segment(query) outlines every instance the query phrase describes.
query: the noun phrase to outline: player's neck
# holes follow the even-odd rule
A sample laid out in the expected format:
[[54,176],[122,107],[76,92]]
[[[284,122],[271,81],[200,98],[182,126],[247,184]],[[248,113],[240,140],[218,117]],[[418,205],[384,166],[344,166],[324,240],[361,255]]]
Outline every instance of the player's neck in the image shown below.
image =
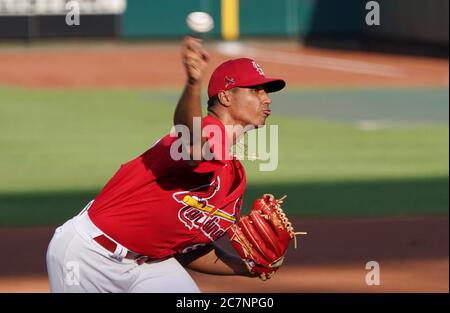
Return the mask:
[[220,120],[225,127],[226,132],[229,139],[232,143],[234,145],[238,139],[242,136],[244,132],[243,127],[233,127],[238,125],[233,119],[232,117],[224,112],[221,112],[224,114],[221,114],[212,108],[208,108],[208,115],[212,116]]

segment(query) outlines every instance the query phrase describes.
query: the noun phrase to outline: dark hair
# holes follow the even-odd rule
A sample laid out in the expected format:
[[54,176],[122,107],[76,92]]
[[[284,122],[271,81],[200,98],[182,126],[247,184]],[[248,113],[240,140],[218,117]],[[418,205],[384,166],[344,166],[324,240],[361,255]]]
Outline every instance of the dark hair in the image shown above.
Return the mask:
[[[218,101],[219,101],[218,94],[210,98],[209,99],[207,102],[208,106],[208,108],[212,106]],[[235,93],[238,88],[236,87],[234,87],[232,88],[228,90]]]
[[208,107],[214,106],[213,105],[218,101],[218,95],[216,95],[212,97],[207,101]]

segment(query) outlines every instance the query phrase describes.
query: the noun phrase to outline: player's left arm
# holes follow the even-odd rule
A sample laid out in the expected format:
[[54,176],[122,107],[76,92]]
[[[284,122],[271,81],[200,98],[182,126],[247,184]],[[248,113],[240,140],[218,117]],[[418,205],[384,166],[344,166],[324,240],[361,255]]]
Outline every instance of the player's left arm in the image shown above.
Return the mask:
[[197,249],[189,253],[177,255],[176,258],[183,266],[195,271],[208,274],[221,275],[238,275],[252,277],[256,277],[256,275],[250,272],[240,257],[231,254],[214,244],[210,244],[210,245]]

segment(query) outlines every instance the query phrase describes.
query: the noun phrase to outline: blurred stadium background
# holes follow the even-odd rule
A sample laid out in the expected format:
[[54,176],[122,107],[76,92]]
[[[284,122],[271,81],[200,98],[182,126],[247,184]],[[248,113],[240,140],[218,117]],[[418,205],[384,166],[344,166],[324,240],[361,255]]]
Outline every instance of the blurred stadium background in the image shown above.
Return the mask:
[[[179,60],[179,42],[188,32],[184,17],[191,11],[208,11],[215,19],[215,29],[203,38],[212,58],[210,71],[225,59],[238,56],[254,57],[271,76],[286,77],[288,86],[282,93],[274,94],[270,124],[279,125],[279,163],[276,172],[258,172],[258,162],[244,161],[248,174],[246,205],[262,193],[287,194],[286,209],[299,229],[308,231],[309,235],[303,238],[299,250],[289,252],[285,267],[268,283],[233,277],[215,277],[192,273],[204,292],[360,292],[448,292],[448,184],[449,165],[448,0],[419,1],[405,0],[376,1],[380,8],[380,26],[367,26],[367,1],[285,0],[229,0],[77,1],[81,10],[80,25],[66,25],[67,0],[0,0],[0,240],[4,256],[0,261],[0,292],[47,292],[45,250],[55,227],[78,212],[102,187],[121,164],[143,152],[158,138],[170,129],[173,111],[184,81],[183,69]],[[365,285],[365,262],[376,260],[381,264],[381,286]]]

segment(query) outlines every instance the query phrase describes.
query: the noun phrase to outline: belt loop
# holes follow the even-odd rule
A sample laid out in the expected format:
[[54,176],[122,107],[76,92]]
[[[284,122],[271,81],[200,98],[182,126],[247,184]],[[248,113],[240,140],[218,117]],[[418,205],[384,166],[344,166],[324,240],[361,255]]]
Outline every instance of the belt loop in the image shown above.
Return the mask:
[[[121,262],[127,257],[129,250],[107,235],[102,231],[95,226],[88,216],[87,212],[92,205],[94,200],[90,201],[76,217],[77,222],[75,225],[80,228],[82,234],[87,237],[87,240],[95,240],[96,237],[102,236],[111,242],[116,245],[114,252],[109,256]],[[107,250],[111,251],[100,243],[98,242],[101,245]]]
[[112,256],[120,261],[124,258],[125,258],[128,252],[128,250],[124,247],[116,242],[116,248]]

